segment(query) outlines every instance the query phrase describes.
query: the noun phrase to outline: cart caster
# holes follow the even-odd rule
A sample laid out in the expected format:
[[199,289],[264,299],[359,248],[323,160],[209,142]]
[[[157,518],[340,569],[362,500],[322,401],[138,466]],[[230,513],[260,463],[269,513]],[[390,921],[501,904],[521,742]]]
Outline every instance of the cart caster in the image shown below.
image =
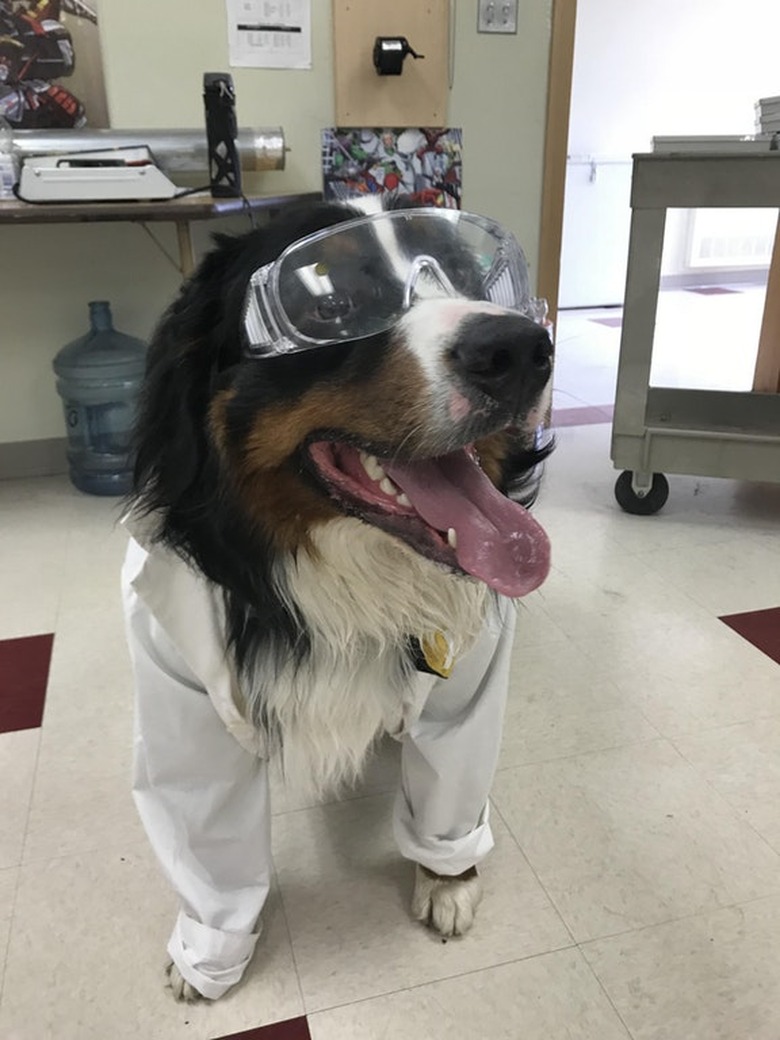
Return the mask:
[[638,515],[650,515],[659,511],[666,503],[669,493],[669,485],[665,476],[659,472],[652,475],[652,484],[644,491],[634,489],[634,474],[630,471],[623,471],[615,483],[615,497],[622,509],[628,513]]

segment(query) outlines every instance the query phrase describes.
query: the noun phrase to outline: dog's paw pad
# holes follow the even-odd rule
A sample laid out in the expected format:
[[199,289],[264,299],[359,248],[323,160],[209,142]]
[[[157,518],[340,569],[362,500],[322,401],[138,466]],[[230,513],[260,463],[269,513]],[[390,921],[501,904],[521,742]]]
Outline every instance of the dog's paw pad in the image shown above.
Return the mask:
[[414,892],[412,900],[412,913],[415,918],[429,925],[443,936],[463,935],[471,928],[477,908],[482,898],[482,883],[475,869],[457,877],[448,877],[436,875],[417,865]]
[[174,997],[178,1002],[193,1003],[204,999],[202,995],[188,982],[184,979],[176,965],[170,962],[166,968],[166,972],[167,984],[172,991]]

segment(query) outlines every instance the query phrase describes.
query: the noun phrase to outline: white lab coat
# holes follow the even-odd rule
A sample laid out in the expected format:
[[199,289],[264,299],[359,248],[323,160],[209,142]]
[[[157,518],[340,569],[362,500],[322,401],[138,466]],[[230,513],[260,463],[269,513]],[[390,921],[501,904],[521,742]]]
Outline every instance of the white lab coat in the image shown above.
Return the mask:
[[[238,982],[252,955],[260,931],[259,916],[268,894],[272,867],[268,770],[262,736],[240,715],[237,678],[226,654],[221,594],[176,555],[150,543],[135,530],[121,574],[127,631],[136,684],[134,798],[148,837],[181,904],[167,950],[184,978],[206,997],[216,999]],[[402,735],[402,776],[394,810],[394,834],[401,855],[443,875],[457,875],[483,859],[494,845],[488,821],[488,798],[499,750],[515,612],[509,601],[501,600],[471,650],[456,662],[450,679],[421,675],[418,711],[406,720]]]

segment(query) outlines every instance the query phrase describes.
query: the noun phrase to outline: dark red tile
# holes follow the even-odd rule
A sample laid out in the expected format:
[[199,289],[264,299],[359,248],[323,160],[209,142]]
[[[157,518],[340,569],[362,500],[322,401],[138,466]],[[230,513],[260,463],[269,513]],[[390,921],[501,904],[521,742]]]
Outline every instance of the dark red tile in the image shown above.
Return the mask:
[[231,1034],[227,1036],[215,1038],[215,1040],[311,1040],[306,1018],[301,1017],[294,1019],[280,1022],[238,1033]]
[[766,609],[720,617],[723,622],[780,665],[780,607]]
[[687,289],[686,291],[704,295],[715,295],[739,293],[741,290],[718,286],[703,286],[701,287],[692,287]]
[[600,324],[607,327],[617,328],[622,326],[622,317],[616,316],[614,317],[596,318],[590,319],[592,322]]
[[53,640],[53,634],[4,640],[0,640],[0,733],[41,727]]
[[554,427],[577,426],[612,422],[614,411],[614,405],[605,405],[601,406],[585,406],[577,408],[561,409],[554,409],[552,415],[552,423]]

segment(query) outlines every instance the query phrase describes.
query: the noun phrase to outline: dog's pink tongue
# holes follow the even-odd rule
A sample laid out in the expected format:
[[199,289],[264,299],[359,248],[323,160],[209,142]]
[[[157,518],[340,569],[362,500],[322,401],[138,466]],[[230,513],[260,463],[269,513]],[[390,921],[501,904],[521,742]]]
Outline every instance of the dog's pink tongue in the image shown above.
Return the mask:
[[546,578],[550,565],[550,547],[546,533],[524,508],[500,493],[473,459],[463,450],[442,457],[410,463],[383,460],[383,466],[390,477],[405,493],[415,509],[428,524],[443,533],[454,527],[457,537],[456,559],[461,569],[484,582],[499,593],[512,597],[525,595],[537,588]]

